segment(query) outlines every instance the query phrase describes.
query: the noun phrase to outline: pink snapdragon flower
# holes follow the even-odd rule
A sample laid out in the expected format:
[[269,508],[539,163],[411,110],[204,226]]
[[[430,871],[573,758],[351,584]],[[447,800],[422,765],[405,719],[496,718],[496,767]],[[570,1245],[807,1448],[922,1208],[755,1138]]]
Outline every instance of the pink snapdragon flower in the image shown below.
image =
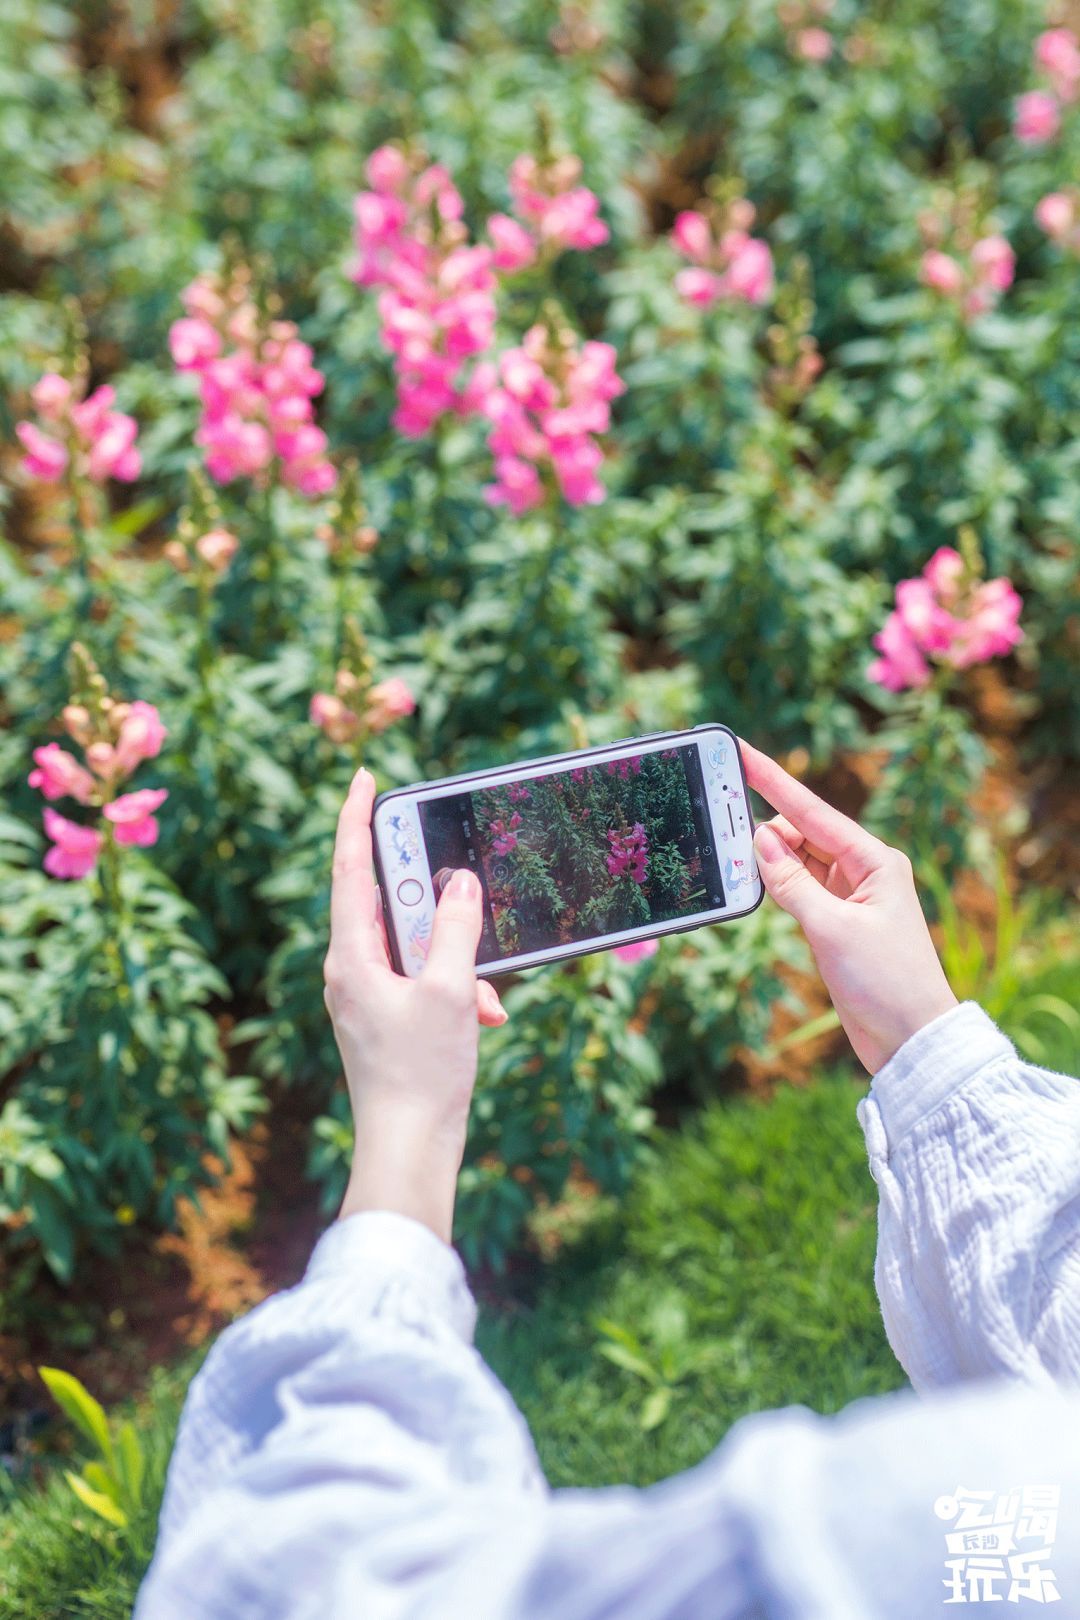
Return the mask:
[[488,440],[495,459],[495,481],[483,491],[490,505],[506,505],[516,515],[540,505],[546,497],[540,469],[549,468],[563,497],[570,505],[596,504],[604,500],[605,490],[597,475],[604,456],[594,436],[606,432],[610,425],[610,401],[626,387],[615,371],[615,351],[611,345],[593,341],[578,345],[575,335],[565,330],[558,333],[540,324],[530,329],[520,346],[503,352],[496,367],[489,365],[479,368],[472,388],[479,407],[493,425]]
[[166,789],[141,789],[121,796],[104,806],[103,813],[106,819],[113,824],[116,843],[123,845],[149,847],[157,842],[160,828],[155,814],[168,795]]
[[103,835],[95,829],[82,826],[69,820],[47,806],[43,812],[44,828],[52,845],[46,853],[43,862],[44,870],[52,876],[63,879],[80,879],[86,877],[95,867],[103,842]]
[[1048,91],[1034,90],[1018,96],[1014,108],[1013,131],[1017,139],[1024,145],[1042,145],[1048,143],[1058,134],[1060,127],[1060,112],[1057,100]]
[[1047,235],[1060,246],[1073,253],[1080,253],[1080,212],[1075,194],[1068,192],[1058,192],[1045,195],[1039,202],[1034,211],[1036,221]]
[[769,301],[774,287],[772,253],[765,241],[748,235],[754,216],[753,206],[743,199],[730,211],[728,224],[716,232],[706,215],[694,210],[685,210],[677,216],[670,239],[676,249],[693,262],[693,267],[679,271],[675,278],[676,289],[686,302],[702,307],[727,299],[759,305]]
[[652,957],[658,951],[658,941],[654,939],[646,939],[628,943],[614,948],[612,954],[617,958],[625,963],[632,964]]
[[1068,28],[1060,27],[1044,31],[1036,41],[1034,49],[1035,66],[1046,75],[1054,95],[1063,103],[1072,103],[1080,94],[1080,47],[1074,34]]
[[363,731],[365,735],[378,734],[415,711],[416,697],[401,677],[390,677],[367,688],[349,669],[341,668],[336,675],[337,692],[313,694],[309,709],[309,719],[332,741],[339,744],[350,741]]
[[1009,653],[1024,636],[1018,624],[1022,603],[1010,581],[1003,576],[983,583],[972,576],[960,552],[944,546],[933,555],[920,576],[900,582],[895,591],[895,606],[873,643],[881,656],[868,667],[868,678],[893,691],[924,687],[931,681],[933,663],[958,670]]
[[[517,847],[518,841],[517,832],[512,823],[508,827],[503,818],[496,818],[489,825],[489,831],[492,836],[492,848],[495,853],[501,856],[509,854]],[[521,820],[520,815],[517,819],[519,826]]]
[[405,681],[399,677],[389,677],[372,687],[364,716],[364,720],[368,730],[377,733],[384,731],[398,720],[407,717],[415,711],[416,701],[413,693]]
[[15,431],[26,453],[20,467],[25,476],[41,483],[56,483],[69,471],[73,477],[103,484],[109,477],[126,483],[137,479],[141,470],[141,458],[135,444],[138,426],[132,417],[113,409],[115,390],[106,384],[84,399],[77,399],[72,382],[56,373],[45,373],[30,393],[39,417],[48,431],[30,421],[18,421]]
[[831,57],[833,50],[832,36],[823,28],[813,26],[799,29],[793,37],[793,46],[795,54],[804,60],[817,63],[823,63]]
[[512,162],[509,174],[509,188],[515,213],[531,231],[536,242],[543,248],[588,250],[606,243],[611,233],[599,215],[599,200],[591,190],[579,184],[582,168],[581,160],[575,156],[562,156],[546,164],[529,154],[521,154]]
[[50,801],[69,796],[84,804],[89,803],[96,789],[95,779],[72,755],[55,743],[50,743],[34,750],[33,755],[36,768],[29,773],[28,782],[31,787],[36,788]]
[[295,322],[262,319],[242,280],[225,288],[216,278],[203,276],[189,285],[182,297],[187,314],[170,328],[169,344],[177,369],[198,376],[203,411],[195,442],[203,449],[208,473],[217,483],[264,476],[277,459],[283,484],[312,499],[328,493],[336,484],[336,472],[327,455],[327,437],[314,421],[314,398],[323,390],[324,377],[314,364],[312,349],[300,339]]
[[[366,171],[372,190],[360,193],[354,203],[357,261],[351,273],[358,285],[381,288],[378,303],[383,345],[393,354],[399,395],[394,424],[407,438],[423,436],[444,414],[463,410],[465,362],[490,347],[495,330],[494,259],[499,249],[469,243],[462,200],[445,168],[433,163],[418,172],[398,149],[384,146],[370,156]],[[503,230],[502,256],[520,254],[521,246],[509,240]]]
[[613,829],[608,831],[607,837],[611,847],[606,862],[609,874],[614,877],[630,876],[634,882],[641,884],[645,882],[648,865],[648,840],[642,823],[635,823],[631,831],[625,835]]
[[918,276],[925,287],[958,304],[966,321],[988,312],[1013,282],[1015,271],[1015,253],[1004,236],[994,233],[977,240],[968,252],[965,263],[959,256],[933,248],[923,253]]
[[487,226],[493,249],[493,262],[497,271],[513,272],[533,264],[537,257],[536,243],[528,231],[509,215],[498,213],[489,217]]
[[[35,767],[27,780],[50,801],[69,795],[81,804],[95,806],[113,826],[118,844],[148,845],[156,842],[159,828],[153,814],[167,796],[166,789],[142,789],[116,797],[117,788],[145,760],[157,757],[167,732],[154,705],[139,700],[126,705],[107,699],[93,715],[84,703],[68,703],[60,718],[69,737],[84,750],[84,765],[54,742],[34,750]],[[45,828],[55,847],[48,851],[44,864],[51,876],[81,878],[94,868],[104,838],[101,829],[78,825],[45,808]]]

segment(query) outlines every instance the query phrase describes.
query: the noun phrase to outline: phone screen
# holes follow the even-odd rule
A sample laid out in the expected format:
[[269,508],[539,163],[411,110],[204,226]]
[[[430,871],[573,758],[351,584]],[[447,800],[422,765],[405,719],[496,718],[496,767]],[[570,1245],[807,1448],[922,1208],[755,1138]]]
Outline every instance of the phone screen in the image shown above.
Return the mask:
[[689,917],[724,905],[725,894],[712,833],[698,745],[694,743],[505,781],[476,790],[418,799],[420,824],[437,891],[452,869],[469,866],[480,876],[486,899],[484,930],[478,955],[481,961],[496,961],[648,925]]

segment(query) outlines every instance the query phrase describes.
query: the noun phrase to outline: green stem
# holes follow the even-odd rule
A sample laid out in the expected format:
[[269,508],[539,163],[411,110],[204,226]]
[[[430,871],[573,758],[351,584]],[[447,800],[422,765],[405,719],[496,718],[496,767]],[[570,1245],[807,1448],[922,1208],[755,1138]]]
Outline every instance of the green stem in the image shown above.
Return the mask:
[[123,937],[127,930],[127,919],[122,890],[119,851],[111,823],[105,822],[103,826],[103,839],[98,870],[102,903],[113,924],[105,939],[105,954],[119,994],[126,999],[130,992],[125,953],[122,948]]

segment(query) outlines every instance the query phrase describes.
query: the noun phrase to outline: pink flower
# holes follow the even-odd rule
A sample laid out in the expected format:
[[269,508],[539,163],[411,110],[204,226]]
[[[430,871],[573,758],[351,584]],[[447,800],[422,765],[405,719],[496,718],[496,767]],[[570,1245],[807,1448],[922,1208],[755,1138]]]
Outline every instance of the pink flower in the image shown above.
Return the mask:
[[1069,29],[1060,27],[1045,31],[1036,42],[1034,50],[1035,65],[1045,72],[1050,81],[1055,95],[1064,102],[1074,101],[1080,88],[1080,50],[1075,37]]
[[45,373],[31,390],[31,398],[40,417],[46,420],[55,422],[63,419],[72,396],[72,385],[69,380],[55,373]]
[[[726,229],[717,238],[708,219],[698,211],[686,210],[677,216],[671,239],[674,246],[694,263],[694,268],[680,270],[675,277],[675,289],[686,302],[705,308],[722,299],[732,299],[759,305],[769,301],[774,287],[772,254],[766,243],[749,235],[742,227]],[[729,212],[729,217],[742,217],[752,223],[753,210],[749,203],[740,208],[737,203]]]
[[638,885],[645,882],[648,864],[648,846],[646,834],[642,823],[635,823],[630,833],[622,834],[613,829],[608,831],[607,836],[611,848],[606,863],[609,874],[617,878],[628,874]]
[[526,262],[524,233],[503,215],[492,229],[493,249],[469,242],[461,217],[464,206],[445,169],[433,164],[416,175],[406,160],[392,148],[382,148],[374,168],[380,182],[375,190],[358,196],[354,205],[358,259],[352,276],[360,285],[381,287],[378,303],[382,342],[394,357],[399,394],[393,425],[406,437],[421,437],[447,412],[463,412],[467,386],[462,363],[491,346],[495,323],[493,262],[500,249],[506,261]]
[[819,63],[827,61],[833,53],[833,43],[831,35],[824,29],[817,27],[808,27],[797,31],[794,37],[795,54],[805,60]]
[[141,789],[119,797],[104,807],[103,814],[115,827],[115,839],[118,844],[145,847],[155,844],[159,835],[159,825],[154,813],[168,796],[167,789]]
[[593,435],[606,432],[610,424],[610,401],[625,389],[615,370],[615,351],[611,345],[588,341],[577,350],[570,338],[556,339],[539,325],[530,329],[520,347],[505,351],[480,406],[492,424],[488,442],[494,457],[495,482],[483,490],[489,504],[507,506],[516,515],[542,504],[546,491],[539,469],[548,466],[563,497],[571,505],[596,504],[604,499],[605,490],[597,475],[604,456]]
[[585,250],[601,245],[609,239],[609,229],[598,216],[599,201],[592,191],[575,183],[581,172],[580,160],[573,158],[557,159],[544,167],[530,154],[522,154],[513,161],[509,174],[509,185],[515,213],[536,231],[542,241],[557,249],[571,248]]
[[612,954],[620,960],[626,963],[632,964],[651,957],[658,951],[658,941],[654,939],[644,939],[622,945],[614,948]]
[[310,722],[320,728],[331,741],[339,744],[350,740],[359,730],[359,717],[336,695],[325,693],[317,693],[312,697],[309,709]]
[[141,457],[134,445],[137,429],[134,419],[121,413],[110,412],[102,419],[100,427],[89,449],[88,475],[96,482],[103,482],[110,476],[125,482],[135,481],[141,470]]
[[170,328],[168,340],[171,354],[177,369],[181,371],[198,371],[221,353],[223,340],[220,333],[206,317],[189,317],[177,320]]
[[756,305],[764,304],[772,295],[774,283],[771,251],[766,243],[758,239],[746,237],[733,251],[727,276],[726,294]]
[[704,215],[694,210],[684,210],[677,215],[672,232],[672,242],[684,256],[697,263],[704,263],[708,260],[713,244],[710,224]]
[[951,547],[940,547],[917,578],[901,581],[896,588],[896,606],[873,641],[882,656],[868,668],[868,678],[894,691],[925,686],[932,676],[929,660],[959,670],[1007,653],[1023,638],[1018,623],[1022,602],[1009,580],[1003,577],[980,583],[971,581],[962,556]]
[[82,402],[75,399],[71,382],[55,373],[44,374],[31,393],[42,419],[65,437],[62,444],[29,422],[16,423],[16,432],[27,452],[21,467],[26,475],[45,483],[57,482],[73,463],[75,477],[85,477],[100,483],[111,477],[124,481],[134,481],[141,469],[140,455],[134,445],[137,429],[134,419],[112,409],[116,392],[109,386],[102,386]]
[[213,572],[221,573],[227,568],[239,546],[238,537],[220,528],[206,532],[196,540],[194,550],[199,557]]
[[930,250],[923,255],[920,267],[920,278],[924,285],[947,295],[955,295],[963,290],[965,283],[964,271],[958,261],[947,254],[936,250]]
[[1063,241],[1073,229],[1076,222],[1076,209],[1073,199],[1067,194],[1058,192],[1046,195],[1039,202],[1034,210],[1036,221],[1048,236],[1057,241]]
[[1056,136],[1060,128],[1060,115],[1058,103],[1054,96],[1045,91],[1033,90],[1018,97],[1015,104],[1013,130],[1017,139],[1024,144],[1031,145],[1045,144]]
[[68,464],[68,454],[64,446],[50,437],[29,421],[21,421],[16,424],[15,431],[26,452],[21,465],[21,471],[28,477],[44,483],[53,483],[61,478]]
[[976,242],[971,251],[971,262],[976,281],[986,283],[999,292],[1006,290],[1012,283],[1015,271],[1015,255],[1008,241],[1000,235],[990,235]]
[[45,831],[53,846],[46,853],[43,863],[45,871],[56,878],[77,879],[87,876],[94,868],[103,842],[102,835],[94,829],[81,826],[65,818],[47,806],[43,812]]
[[125,774],[130,774],[140,762],[157,756],[168,733],[154,705],[138,700],[129,705],[127,713],[122,723],[115,751],[115,767]]
[[931,671],[917,644],[897,612],[889,614],[881,630],[873,638],[873,644],[883,656],[871,664],[867,671],[868,678],[892,691],[922,687],[929,683]]
[[382,732],[396,721],[413,713],[416,706],[415,697],[405,681],[399,677],[391,677],[373,686],[369,697],[367,710],[364,717],[367,728],[373,732]]
[[314,366],[311,348],[300,340],[295,323],[277,320],[267,324],[243,289],[222,288],[202,277],[186,289],[182,298],[189,317],[173,324],[169,341],[177,368],[198,375],[203,414],[195,441],[204,451],[208,474],[218,483],[262,476],[278,458],[282,483],[311,498],[333,489],[337,474],[327,455],[327,439],[315,423],[312,400],[324,389],[324,375]]
[[509,215],[498,213],[491,216],[488,221],[488,230],[494,249],[493,263],[496,269],[505,272],[512,272],[532,264],[536,258],[536,246],[533,238],[527,230]]
[[979,585],[974,591],[967,616],[960,624],[948,661],[955,667],[961,669],[1006,654],[1024,638],[1017,622],[1022,608],[1021,599],[1007,578],[1001,577]]
[[53,800],[69,795],[84,804],[88,803],[95,790],[94,779],[88,771],[56,743],[50,743],[34,750],[33,757],[37,766],[28,777],[29,786],[40,790],[46,799]]

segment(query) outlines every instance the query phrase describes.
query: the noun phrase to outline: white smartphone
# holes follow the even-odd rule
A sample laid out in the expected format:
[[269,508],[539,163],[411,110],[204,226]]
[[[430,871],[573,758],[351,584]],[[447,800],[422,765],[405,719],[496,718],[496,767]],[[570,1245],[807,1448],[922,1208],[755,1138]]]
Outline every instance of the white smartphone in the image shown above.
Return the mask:
[[391,953],[400,972],[416,977],[426,958],[439,893],[454,869],[469,868],[478,875],[483,890],[484,920],[476,971],[486,977],[686,930],[750,913],[764,893],[752,851],[753,823],[742,762],[734,732],[717,723],[679,732],[661,733],[392,790],[377,797],[373,819],[375,861]]

